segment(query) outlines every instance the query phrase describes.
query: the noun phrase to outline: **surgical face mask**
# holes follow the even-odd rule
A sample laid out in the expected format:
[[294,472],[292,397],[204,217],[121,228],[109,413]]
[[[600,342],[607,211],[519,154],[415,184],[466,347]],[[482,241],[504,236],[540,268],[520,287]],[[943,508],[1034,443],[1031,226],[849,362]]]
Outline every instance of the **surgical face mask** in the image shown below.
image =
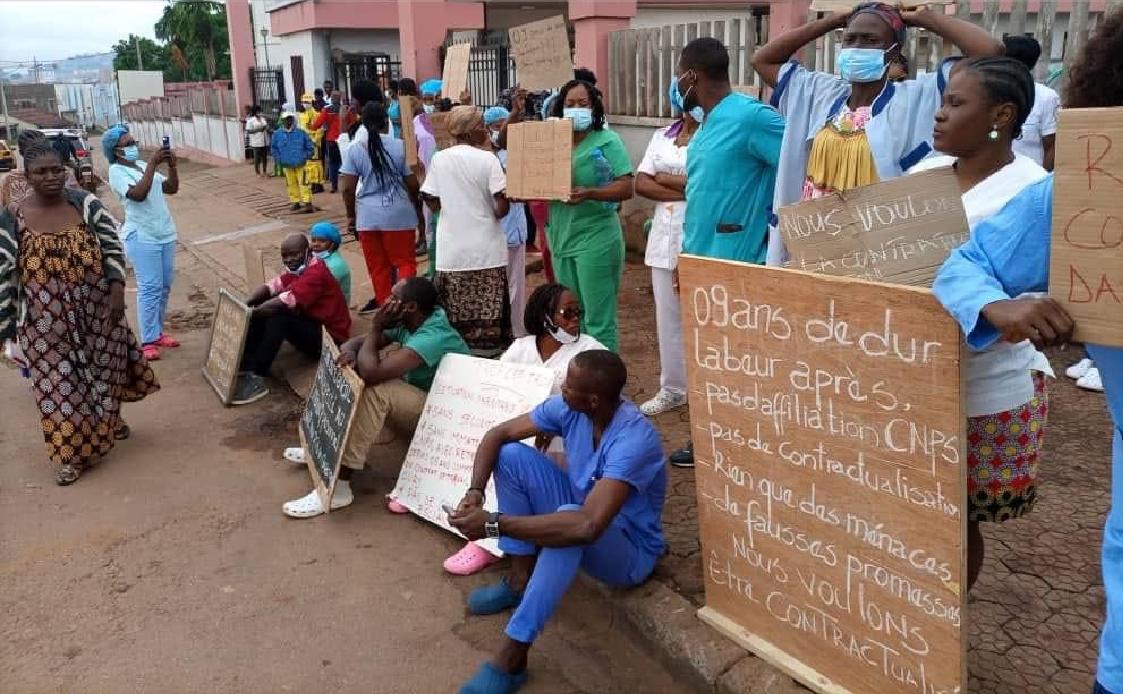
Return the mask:
[[563,345],[573,344],[579,339],[580,335],[579,333],[576,335],[569,333],[554,323],[551,319],[547,318],[545,324],[548,332],[556,341]]
[[308,255],[306,255],[301,263],[295,266],[290,266],[286,263],[283,263],[283,268],[287,271],[297,275],[301,275],[307,266],[308,260]]
[[669,102],[673,109],[679,112],[685,111],[682,96],[679,90],[677,78],[672,78],[668,91]]
[[878,81],[885,75],[887,68],[885,56],[888,50],[892,50],[894,46],[887,50],[867,48],[843,48],[839,53],[836,66],[841,78],[847,82],[865,83]]
[[427,113],[434,113],[435,111],[435,105],[431,104],[425,104],[423,107],[424,112]]
[[[688,113],[697,123],[701,124],[706,116],[705,111],[699,104],[695,104],[687,108],[687,104],[690,97],[696,86],[696,83],[687,88],[686,93],[682,92],[679,84],[682,78],[686,73],[674,79],[671,86],[672,94],[677,96],[678,108]],[[675,96],[672,96],[672,104],[675,104]]]
[[136,162],[139,158],[139,147],[136,145],[130,145],[122,148],[122,155],[124,159],[130,162]]
[[316,258],[318,258],[322,260],[331,255],[332,251],[330,250],[326,250],[324,251],[314,251],[313,254]]
[[491,142],[497,146],[499,145],[499,141],[500,131],[489,131],[489,135]]
[[591,108],[583,107],[577,107],[573,108],[563,108],[563,114],[564,118],[571,120],[575,131],[582,132],[589,130],[592,126],[593,120]]

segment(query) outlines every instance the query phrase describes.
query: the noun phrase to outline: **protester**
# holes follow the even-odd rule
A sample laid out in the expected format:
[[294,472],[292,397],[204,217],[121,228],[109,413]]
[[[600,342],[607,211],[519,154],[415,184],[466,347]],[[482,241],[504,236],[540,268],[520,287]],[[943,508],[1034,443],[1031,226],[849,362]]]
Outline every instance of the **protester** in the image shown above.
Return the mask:
[[325,93],[323,89],[318,87],[313,90],[313,105],[316,111],[319,112],[325,108],[327,104],[325,97]]
[[[591,350],[605,350],[604,346],[591,336],[581,332],[580,325],[582,310],[576,295],[561,284],[546,284],[538,287],[531,295],[525,312],[524,327],[525,336],[515,340],[500,358],[500,362],[550,368],[555,375],[550,395],[559,395],[570,363],[577,354]],[[462,549],[444,561],[443,567],[450,573],[458,575],[472,575],[498,560],[475,542],[468,542]],[[544,437],[538,442],[538,448],[549,455],[557,462],[564,463],[564,449],[560,438]]]
[[[1018,343],[1000,342],[982,350],[970,351],[965,355],[968,474],[967,590],[975,584],[982,567],[985,548],[979,522],[1002,522],[1030,513],[1037,501],[1036,476],[1048,415],[1047,378],[1055,377],[1047,358],[1027,340]],[[1016,141],[1033,105],[1034,87],[1033,77],[1021,61],[1005,57],[964,59],[952,69],[941,107],[936,113],[933,140],[936,150],[951,156],[930,157],[913,170],[953,166],[963,193],[962,200],[970,229],[1000,211],[1005,204],[1027,186],[1046,177],[1047,172],[1030,158],[1014,154],[1012,143]]]
[[640,406],[640,411],[650,417],[685,405],[687,401],[687,384],[680,309],[674,275],[682,242],[686,203],[685,194],[687,149],[699,123],[683,111],[677,90],[672,86],[670,96],[674,111],[680,118],[654,134],[637,169],[636,194],[656,202],[646,246],[645,261],[651,271],[660,359],[660,388],[655,396]]
[[264,382],[282,345],[286,341],[300,352],[312,359],[318,359],[321,353],[323,329],[338,344],[350,337],[351,317],[341,287],[324,261],[314,256],[307,237],[301,234],[291,234],[283,240],[280,249],[285,272],[253,290],[246,302],[253,310],[247,334],[240,373],[231,405],[249,404],[268,395],[269,391]]
[[250,114],[246,119],[246,132],[248,136],[248,143],[253,152],[253,162],[256,175],[268,176],[269,129],[268,122],[262,115],[262,110],[260,106],[254,105],[251,109]]
[[431,211],[440,213],[436,229],[435,285],[450,322],[461,334],[476,356],[497,357],[511,342],[510,305],[507,284],[507,239],[498,221],[508,214],[510,206],[505,194],[506,178],[498,158],[490,151],[488,131],[479,112],[474,107],[458,106],[448,116],[449,132],[458,144],[435,153],[420,191]]
[[344,121],[346,125],[336,141],[340,151],[341,157],[345,157],[347,151],[352,144],[357,144],[365,147],[368,141],[368,130],[362,123],[361,114],[368,103],[376,102],[384,108],[383,99],[383,93],[380,87],[372,80],[359,80],[352,85],[352,93],[355,110],[348,112]]
[[[485,435],[478,448],[470,487],[448,522],[470,539],[499,538],[499,548],[512,559],[509,573],[496,584],[474,590],[468,597],[468,611],[481,616],[515,608],[493,660],[483,664],[460,691],[474,693],[514,692],[527,680],[527,652],[567,592],[579,569],[610,585],[631,588],[647,579],[665,548],[661,518],[666,488],[666,468],[658,432],[634,405],[620,396],[627,379],[626,366],[616,354],[607,350],[585,351],[573,358],[559,396],[552,396],[529,413],[498,425]],[[566,469],[520,441],[540,433],[564,438]],[[483,508],[485,486],[493,475],[499,512],[490,513]]]
[[[932,291],[960,325],[971,350],[986,349],[1000,340],[1016,344],[1028,338],[1038,349],[1068,342],[1074,327],[1071,317],[1054,299],[1022,296],[1029,292],[1044,292],[1048,286],[1053,210],[1053,176],[1049,176],[1027,187],[998,213],[975,228],[968,242],[953,251],[938,273]],[[1107,603],[1106,618],[1101,638],[1094,694],[1117,694],[1123,691],[1123,483],[1123,363],[1123,348],[1086,343],[1085,348],[1100,370],[1113,423],[1112,498],[1103,533],[1102,568]],[[1119,55],[1123,54],[1123,9],[1117,9],[1101,22],[1071,69],[1065,93],[1065,108],[1106,108],[1123,106],[1123,80],[1119,80]],[[1090,173],[1102,177],[1110,174],[1100,171]]]
[[611,350],[619,349],[617,321],[618,294],[623,271],[624,244],[618,209],[619,203],[633,196],[632,168],[626,149],[618,136],[605,128],[606,121],[604,105],[599,90],[589,82],[574,80],[564,85],[553,105],[551,116],[570,119],[573,127],[572,178],[573,188],[568,201],[550,201],[547,231],[554,269],[559,282],[575,290],[585,310],[583,329]]
[[23,149],[23,166],[31,191],[13,211],[0,207],[0,339],[7,353],[25,368],[40,412],[40,425],[51,462],[57,466],[56,483],[67,486],[77,480],[85,468],[108,454],[116,441],[129,437],[129,428],[121,417],[121,402],[136,402],[160,388],[125,319],[125,257],[115,221],[93,194],[65,187],[66,171],[54,149],[43,139]]
[[[179,180],[176,155],[171,149],[157,148],[149,164],[139,159],[139,147],[125,126],[117,125],[102,136],[101,144],[109,167],[109,185],[123,206],[125,218],[120,230],[130,264],[136,277],[138,322],[143,355],[149,362],[160,359],[160,348],[176,348],[180,343],[165,332],[167,306],[175,274],[175,254],[177,230],[165,197],[179,192]],[[167,176],[157,171],[161,164],[167,164]]]
[[[725,46],[714,38],[700,38],[689,43],[681,52],[671,89],[673,102],[702,126],[688,144],[686,161],[687,179],[682,251],[700,256],[760,264],[765,260],[774,185],[784,131],[784,122],[775,110],[753,98],[733,91],[729,79],[729,56]],[[689,444],[670,456],[671,464],[680,467],[693,467],[693,447]]]
[[[466,354],[470,351],[437,302],[437,291],[426,278],[412,277],[401,281],[394,287],[392,297],[372,315],[370,334],[355,337],[340,346],[339,365],[355,368],[365,385],[341,458],[340,472],[331,501],[332,511],[350,505],[355,500],[350,484],[353,471],[364,469],[369,448],[386,425],[398,433],[411,437],[422,412],[427,394],[442,358],[448,353]],[[324,512],[318,492],[314,489],[306,496],[284,503],[283,514],[296,518],[314,517]],[[284,459],[297,464],[306,464],[306,453],[300,446],[284,450]],[[409,509],[391,500],[387,506],[394,513],[407,513]],[[401,348],[384,354],[380,351],[397,342]]]
[[323,184],[325,180],[324,170],[320,155],[323,138],[323,129],[314,128],[313,124],[318,114],[314,107],[314,100],[312,94],[306,93],[301,98],[301,102],[298,108],[298,122],[300,127],[309,137],[313,144],[313,152],[305,164],[304,169],[305,180],[310,187],[312,194],[323,192]]
[[[1023,127],[1021,136],[1013,142],[1013,148],[1016,153],[1029,157],[1048,171],[1052,171],[1054,166],[1055,150],[1056,117],[1060,106],[1060,98],[1054,90],[1040,82],[1036,82],[1032,110]],[[1003,40],[1007,57],[1018,60],[1024,64],[1031,73],[1035,68],[1041,53],[1041,46],[1035,38],[1022,35],[1005,35]]]
[[[375,137],[366,136],[347,149],[341,172],[341,181],[349,228],[358,237],[376,296],[362,308],[361,313],[370,313],[390,298],[394,276],[401,279],[416,276],[415,235],[419,231],[420,210],[419,185],[416,177],[406,164],[404,142],[387,135],[388,121],[386,112],[380,103],[368,102],[361,113],[365,133],[375,132]],[[361,179],[361,190],[356,193],[356,186]]]
[[392,128],[392,133],[393,137],[401,139],[403,137],[401,119],[401,100],[404,98],[416,99],[419,95],[417,84],[413,79],[408,78],[404,78],[396,82],[396,88],[394,96],[387,110]]
[[341,132],[347,131],[356,119],[350,118],[342,104],[342,94],[337,91],[327,91],[331,96],[328,106],[323,109],[312,123],[312,128],[319,130],[327,125],[327,130],[324,137],[327,166],[327,176],[332,186],[330,193],[338,193],[338,172],[342,162],[341,153],[338,142]]
[[311,189],[305,174],[305,167],[314,152],[314,143],[305,131],[295,126],[296,112],[286,111],[281,114],[282,127],[273,133],[271,144],[272,155],[277,163],[282,167],[286,182],[286,187],[292,210],[304,213],[313,213],[314,209],[311,203]]
[[[17,204],[30,195],[32,191],[24,170],[12,170],[0,182],[0,209],[7,206]],[[38,143],[47,142],[45,135],[40,130],[21,130],[17,137],[17,149],[22,159],[30,147]],[[72,169],[65,167],[66,173],[66,187],[78,189],[80,187]],[[95,191],[87,189],[89,193]]]
[[[885,3],[863,3],[850,12],[814,20],[775,37],[753,55],[753,67],[773,90],[771,101],[785,119],[785,130],[772,210],[792,203],[897,177],[931,152],[932,119],[940,103],[940,96],[955,58],[947,59],[938,69],[914,79],[896,83],[887,82],[887,64],[906,47],[906,27],[912,26],[938,35],[970,57],[1002,55],[1002,45],[981,28],[960,19],[925,9],[903,13]],[[841,78],[829,73],[814,72],[789,59],[803,46],[836,29],[844,29],[837,65]],[[780,233],[773,233],[769,241],[768,264],[780,264],[787,258]]]
[[[527,334],[523,325],[523,315],[526,304],[526,255],[527,233],[527,211],[525,202],[511,202],[509,212],[500,222],[507,239],[507,278],[511,309],[511,320],[514,337],[521,338]],[[500,106],[494,106],[483,112],[484,124],[488,128],[490,141],[505,171],[506,171],[508,154],[506,149],[498,147],[499,136],[510,113],[507,109]]]
[[[417,144],[422,180],[430,165],[433,154],[437,151],[434,129],[430,119],[432,114],[436,112],[435,102],[441,90],[441,80],[431,79],[422,83],[419,88],[421,96],[421,112],[414,116],[414,133]],[[415,254],[420,257],[430,253],[429,272],[431,277],[433,273],[435,255],[430,252],[439,215],[430,211],[428,207],[423,208],[425,235],[417,240]]]
[[336,225],[328,221],[322,221],[312,225],[309,231],[309,241],[312,254],[326,264],[332,275],[338,281],[345,300],[349,306],[351,300],[351,273],[348,263],[340,251],[342,239],[339,229]]

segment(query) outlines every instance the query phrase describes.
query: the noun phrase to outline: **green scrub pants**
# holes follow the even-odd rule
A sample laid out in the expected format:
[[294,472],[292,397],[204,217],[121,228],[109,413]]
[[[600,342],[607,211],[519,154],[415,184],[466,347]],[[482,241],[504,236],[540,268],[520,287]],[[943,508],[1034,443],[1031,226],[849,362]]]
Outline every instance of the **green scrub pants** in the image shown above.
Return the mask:
[[618,352],[619,346],[617,318],[618,294],[622,278],[624,255],[624,245],[621,237],[619,244],[594,254],[584,254],[572,257],[553,256],[552,260],[557,281],[576,293],[583,309],[582,330],[599,341],[612,351]]

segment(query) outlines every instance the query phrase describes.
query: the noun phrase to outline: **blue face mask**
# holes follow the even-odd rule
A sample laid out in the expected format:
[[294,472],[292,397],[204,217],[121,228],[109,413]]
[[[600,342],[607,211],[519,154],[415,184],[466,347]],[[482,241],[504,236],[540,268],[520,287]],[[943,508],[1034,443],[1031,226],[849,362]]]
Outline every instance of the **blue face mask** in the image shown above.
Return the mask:
[[577,108],[563,108],[563,114],[564,118],[571,120],[575,131],[582,132],[589,130],[592,126],[593,121],[591,108],[579,107]]
[[866,48],[843,48],[839,53],[836,66],[841,78],[847,82],[865,83],[878,81],[885,75],[887,68],[885,57],[887,50]]
[[682,96],[679,90],[678,80],[673,77],[669,86],[668,93],[669,102],[672,107],[672,111],[682,112],[685,111]]
[[139,147],[136,145],[130,145],[122,148],[122,155],[124,159],[130,162],[136,162],[139,158]]
[[330,256],[333,251],[329,250],[324,251],[314,251],[313,254],[316,258],[318,258],[322,260]]
[[431,104],[425,104],[423,107],[424,112],[427,113],[433,113],[435,110],[435,105]]
[[687,109],[685,105],[686,99],[695,87],[695,85],[691,85],[687,90],[685,95],[681,91],[679,85],[680,77],[672,79],[669,91],[672,106],[681,111],[688,112],[695,121],[701,125],[706,115],[704,109],[699,105],[695,105]]

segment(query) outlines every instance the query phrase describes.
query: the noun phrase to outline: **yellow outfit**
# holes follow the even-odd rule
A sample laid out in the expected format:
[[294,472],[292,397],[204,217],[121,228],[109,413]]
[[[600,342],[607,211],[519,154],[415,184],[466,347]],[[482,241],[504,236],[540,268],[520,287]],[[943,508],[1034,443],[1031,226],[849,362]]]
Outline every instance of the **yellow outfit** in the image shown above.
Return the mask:
[[306,166],[304,167],[282,167],[284,174],[289,199],[291,203],[303,203],[310,204],[312,200],[311,188],[306,179]]
[[321,148],[323,137],[323,130],[311,130],[310,125],[318,114],[307,104],[304,111],[298,114],[298,126],[307,133],[313,142],[314,150],[312,155],[304,166],[305,178],[307,185],[322,184],[326,181],[321,156]]

